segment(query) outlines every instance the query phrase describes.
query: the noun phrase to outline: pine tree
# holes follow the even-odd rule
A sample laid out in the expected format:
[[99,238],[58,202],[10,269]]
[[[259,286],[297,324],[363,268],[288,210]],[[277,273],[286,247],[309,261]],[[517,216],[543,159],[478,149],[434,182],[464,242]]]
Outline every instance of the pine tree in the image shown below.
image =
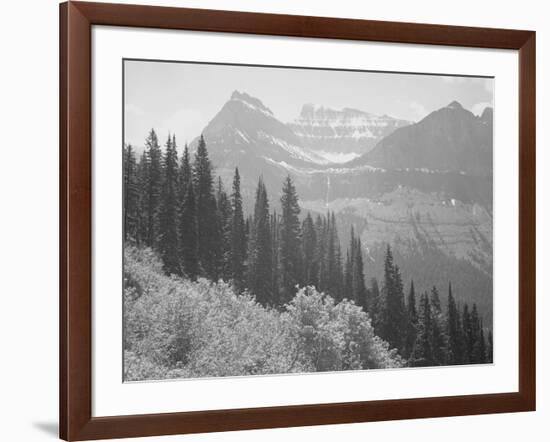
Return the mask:
[[180,211],[180,250],[181,264],[183,269],[183,273],[193,281],[200,273],[198,254],[198,242],[197,221],[196,204],[194,190],[192,181],[186,187],[186,193],[183,199]]
[[473,363],[473,352],[474,340],[471,319],[469,308],[466,303],[463,308],[462,321],[464,349],[463,358],[463,363],[468,364]]
[[[352,275],[353,271],[352,264],[352,257],[353,251],[351,250],[354,245],[353,241],[352,241],[347,251],[346,256],[346,260],[344,268],[344,293],[343,297],[349,299],[353,297],[352,280]],[[353,236],[353,225],[352,227],[352,238]]]
[[302,286],[312,285],[316,285],[317,280],[316,275],[317,271],[316,267],[315,254],[316,244],[317,240],[316,233],[311,215],[308,211],[307,215],[302,224],[301,248],[303,265]]
[[198,256],[201,268],[205,276],[212,280],[217,280],[219,275],[221,242],[219,234],[220,230],[218,221],[215,215],[217,213],[216,202],[213,183],[212,166],[208,154],[204,138],[201,134],[195,156],[193,169],[194,175],[194,188],[196,204],[198,243]]
[[245,277],[246,239],[245,224],[244,220],[240,187],[240,177],[238,169],[236,167],[233,182],[231,201],[232,207],[231,242],[231,267],[233,283],[239,293],[245,288]]
[[368,303],[367,294],[364,277],[364,270],[361,239],[358,237],[354,240],[355,244],[352,250],[351,262],[352,270],[352,276],[351,281],[353,298],[356,304],[360,306],[366,311]]
[[325,268],[326,264],[325,259],[326,237],[326,222],[324,218],[319,215],[316,216],[315,223],[316,245],[315,252],[316,274],[315,278],[318,291],[322,292],[326,290],[326,270]]
[[451,282],[449,283],[447,309],[446,330],[448,338],[446,355],[447,363],[451,365],[458,365],[462,363],[463,358],[461,349],[460,324],[459,312],[454,298],[452,292]]
[[144,151],[140,157],[137,167],[138,209],[137,217],[137,245],[147,245],[147,222],[148,218],[147,214],[148,200],[148,157],[146,152]]
[[124,233],[125,241],[129,241],[134,243],[138,243],[139,213],[139,197],[138,174],[138,166],[136,161],[135,152],[132,146],[129,143],[124,150]]
[[369,313],[372,320],[372,324],[374,328],[375,334],[380,335],[381,320],[382,320],[381,316],[382,304],[383,300],[381,299],[379,287],[377,279],[373,277],[370,282],[370,298]]
[[159,231],[158,248],[167,274],[181,274],[178,245],[178,215],[177,211],[178,203],[178,162],[175,138],[171,138],[169,134],[165,147],[165,151],[162,160],[162,177],[161,192],[159,206]]
[[410,366],[420,366],[424,367],[436,365],[433,355],[432,342],[433,342],[432,335],[433,322],[430,301],[427,293],[425,293],[420,297],[419,321],[418,332],[416,341],[410,361]]
[[493,363],[493,335],[491,331],[489,330],[488,334],[488,338],[486,354],[486,362],[489,363]]
[[472,309],[471,316],[472,339],[473,343],[472,346],[472,350],[471,363],[478,364],[485,362],[485,342],[481,342],[482,331],[482,327],[481,320],[478,314],[477,306],[474,302]]
[[179,177],[178,181],[179,185],[179,195],[180,207],[187,193],[187,188],[192,185],[193,178],[193,174],[191,165],[189,152],[187,144],[185,144],[184,151],[181,158],[181,163],[179,169]]
[[478,363],[482,364],[487,362],[487,355],[485,337],[484,331],[482,323],[481,322],[479,338],[478,357]]
[[387,341],[392,347],[402,351],[404,342],[403,330],[405,324],[404,299],[402,282],[399,269],[393,262],[393,256],[389,244],[387,247],[384,268],[384,290],[385,302],[383,316],[383,323],[381,329],[381,337]]
[[221,177],[218,177],[218,183],[216,199],[217,199],[217,217],[220,231],[219,232],[221,242],[219,275],[226,281],[230,280],[232,276],[232,264],[231,260],[232,240],[231,236],[232,228],[232,207],[228,196],[224,189]]
[[279,272],[280,268],[279,253],[279,236],[280,232],[279,217],[276,211],[274,210],[270,218],[271,244],[272,257],[271,261],[272,265],[271,281],[272,305],[279,305],[280,281],[280,276]]
[[186,144],[184,150],[181,160],[181,164],[179,170],[179,218],[178,222],[179,250],[180,260],[183,273],[189,278],[193,280],[199,275],[198,254],[198,249],[196,204],[193,186],[193,177],[189,154],[188,146]]
[[284,182],[282,192],[281,200],[280,241],[279,253],[280,269],[281,303],[287,303],[293,298],[296,291],[295,287],[300,280],[300,254],[297,246],[300,242],[301,235],[299,218],[300,210],[296,190],[289,174]]
[[416,305],[416,299],[414,283],[411,279],[411,281],[407,303],[407,330],[405,338],[405,343],[404,352],[403,356],[407,359],[411,357],[417,337],[418,319],[418,315]]
[[334,297],[336,290],[337,283],[336,270],[336,252],[335,223],[334,214],[329,212],[327,216],[325,239],[326,243],[325,248],[325,262],[324,266],[326,274],[326,291]]
[[[338,240],[336,244],[335,257],[335,272],[334,276],[335,280],[334,287],[335,293],[334,291],[333,296],[337,301],[341,301],[344,297],[344,278],[341,247]],[[367,300],[366,296],[367,292],[365,287],[365,303]],[[366,306],[364,306],[365,312],[366,310]],[[363,288],[364,286],[364,279],[363,281]]]
[[446,347],[443,332],[444,328],[442,314],[441,304],[439,294],[436,287],[433,285],[430,296],[430,301],[432,313],[432,351],[435,365],[443,365],[445,362]]
[[162,182],[162,152],[155,132],[152,128],[145,142],[145,154],[146,158],[144,174],[145,174],[145,202],[144,206],[145,228],[145,245],[149,247],[156,248],[158,244],[159,236],[159,213],[160,197]]
[[266,189],[261,176],[257,188],[253,219],[250,226],[250,235],[248,257],[248,287],[262,305],[278,305],[278,300],[274,298],[272,291],[272,251],[270,223],[269,204]]

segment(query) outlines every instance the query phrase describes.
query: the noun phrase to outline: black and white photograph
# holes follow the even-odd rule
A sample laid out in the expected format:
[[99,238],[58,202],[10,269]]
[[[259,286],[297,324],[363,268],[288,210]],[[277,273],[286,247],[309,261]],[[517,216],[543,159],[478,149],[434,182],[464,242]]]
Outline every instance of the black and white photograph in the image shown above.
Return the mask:
[[123,64],[123,380],[127,382],[383,369],[404,369],[493,363],[493,284],[493,140],[494,78],[417,72],[385,72],[275,66],[240,65],[164,60],[124,59]]

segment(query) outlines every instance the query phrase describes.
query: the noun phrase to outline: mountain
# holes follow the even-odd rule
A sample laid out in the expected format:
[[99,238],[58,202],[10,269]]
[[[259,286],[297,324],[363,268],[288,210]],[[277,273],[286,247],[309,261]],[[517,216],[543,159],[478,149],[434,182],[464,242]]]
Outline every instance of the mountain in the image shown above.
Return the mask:
[[492,109],[488,108],[478,117],[462,107],[460,103],[454,101],[447,106],[431,113],[418,123],[397,129],[378,143],[372,150],[361,157],[349,163],[350,168],[367,164],[371,166],[392,169],[424,169],[440,171],[450,171],[485,176],[492,175],[492,158],[493,132]]
[[[465,301],[476,302],[489,322],[491,309],[492,265],[492,108],[487,108],[478,118],[455,102],[430,114],[418,123],[383,129],[391,132],[377,142],[372,150],[349,162],[342,164],[328,160],[326,152],[348,154],[357,152],[358,140],[368,140],[365,122],[384,121],[384,117],[376,117],[364,112],[348,109],[338,111],[305,107],[300,118],[301,124],[283,124],[262,101],[243,92],[235,91],[203,131],[209,154],[218,175],[229,190],[235,167],[239,167],[245,213],[252,213],[258,176],[262,176],[267,188],[271,208],[278,210],[281,185],[286,174],[292,175],[299,197],[303,215],[309,211],[314,214],[335,211],[341,241],[345,245],[352,225],[361,237],[365,255],[365,274],[381,278],[385,243],[393,244],[396,261],[401,268],[406,284],[413,277],[419,291],[429,290],[434,282],[443,292],[451,279],[459,298]],[[322,128],[333,128],[333,136],[320,136]],[[196,145],[196,139],[191,145],[191,151]]]
[[396,129],[411,124],[407,121],[396,119],[386,115],[379,116],[356,109],[347,108],[336,110],[321,106],[317,107],[311,104],[307,104],[302,107],[300,116],[288,125],[301,141],[303,146],[307,147],[323,157],[333,162],[345,162],[355,158],[369,151],[383,138],[391,133]]
[[203,134],[208,141],[210,151],[217,154],[224,154],[219,158],[224,162],[230,161],[235,155],[243,154],[252,155],[259,157],[268,157],[276,161],[287,161],[291,164],[299,165],[316,164],[326,164],[328,161],[307,148],[303,147],[300,139],[294,134],[292,130],[274,116],[271,110],[264,105],[260,100],[245,93],[234,91],[230,98],[205,128]]

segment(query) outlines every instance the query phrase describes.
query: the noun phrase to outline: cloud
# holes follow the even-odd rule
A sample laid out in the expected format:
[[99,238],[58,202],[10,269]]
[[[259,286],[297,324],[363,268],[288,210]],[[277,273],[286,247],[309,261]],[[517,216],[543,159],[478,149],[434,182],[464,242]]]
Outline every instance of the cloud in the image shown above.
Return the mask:
[[473,114],[478,116],[481,115],[485,108],[494,106],[491,104],[493,103],[485,102],[480,102],[471,106],[470,110]]

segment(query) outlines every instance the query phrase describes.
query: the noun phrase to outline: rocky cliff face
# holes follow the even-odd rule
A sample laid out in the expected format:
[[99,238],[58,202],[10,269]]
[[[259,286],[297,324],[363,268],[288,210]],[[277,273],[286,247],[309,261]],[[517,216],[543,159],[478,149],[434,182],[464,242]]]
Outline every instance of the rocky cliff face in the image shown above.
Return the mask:
[[342,163],[353,159],[369,151],[383,138],[391,133],[396,129],[410,124],[410,122],[393,118],[387,115],[379,116],[355,109],[347,108],[336,110],[321,106],[317,107],[311,104],[305,104],[302,109],[299,117],[288,125],[300,139],[303,144],[330,161]]
[[454,101],[447,106],[430,114],[418,123],[398,129],[379,142],[374,149],[352,163],[355,165],[367,164],[373,166],[394,169],[425,169],[443,171],[452,171],[478,175],[492,175],[492,157],[493,135],[492,109],[488,108],[478,117],[462,107],[458,102]]

